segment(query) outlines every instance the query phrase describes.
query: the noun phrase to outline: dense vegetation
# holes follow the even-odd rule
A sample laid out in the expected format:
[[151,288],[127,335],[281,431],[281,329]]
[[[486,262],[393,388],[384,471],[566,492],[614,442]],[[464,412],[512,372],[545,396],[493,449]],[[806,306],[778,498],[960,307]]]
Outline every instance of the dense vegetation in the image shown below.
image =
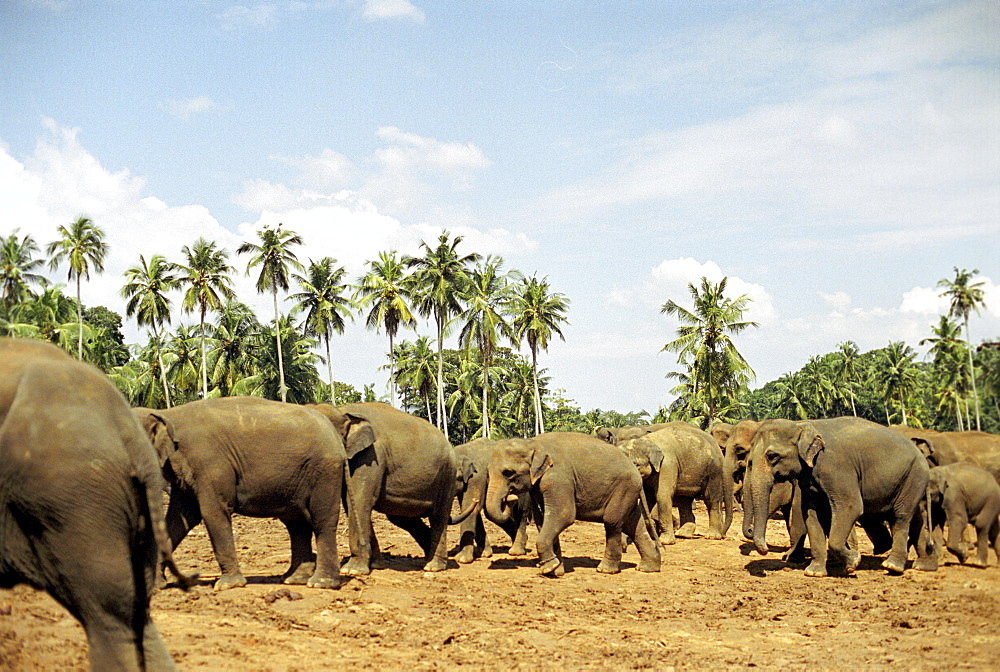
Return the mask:
[[[550,288],[547,279],[504,270],[502,258],[458,251],[463,238],[444,232],[435,243],[423,242],[419,258],[384,251],[354,283],[348,282],[345,269],[329,256],[303,265],[294,252],[303,239],[285,228],[265,228],[235,252],[248,255],[247,272],[257,271],[257,290],[271,297],[274,312],[265,323],[234,294],[232,278],[237,272],[226,251],[203,239],[182,248],[180,261],[144,255],[124,275],[121,295],[126,301],[126,317],[149,331],[146,343],[126,345],[121,332],[122,317],[102,306],[82,306],[79,286],[101,271],[108,252],[101,229],[85,216],[58,231],[43,260],[38,242],[16,230],[0,238],[0,334],[48,340],[105,370],[133,405],[164,407],[204,397],[248,394],[297,403],[328,401],[342,403],[379,398],[372,384],[360,390],[335,380],[331,341],[353,318],[388,337],[389,401],[438,424],[455,444],[480,436],[528,435],[547,430],[593,431],[597,427],[683,419],[705,426],[717,420],[773,417],[812,418],[854,414],[879,422],[1000,432],[1000,343],[969,344],[968,321],[984,302],[975,271],[956,270],[955,279],[939,282],[952,307],[921,344],[930,344],[931,361],[919,362],[913,349],[900,341],[863,354],[852,341],[841,344],[837,351],[812,357],[802,369],[752,390],[753,371],[737,350],[733,337],[757,325],[742,319],[751,299],[725,296],[726,280],[690,285],[693,310],[667,299],[661,311],[680,320],[677,338],[663,347],[678,354],[679,370],[666,374],[678,399],[668,408],[624,412],[580,409],[537,363],[567,321],[570,299]],[[46,265],[53,270],[64,267],[76,298],[38,272]],[[416,329],[418,316],[428,319],[435,332],[399,341],[400,329]],[[179,312],[198,316],[196,322],[170,327]],[[459,349],[443,348],[444,337],[453,332],[459,336]]]

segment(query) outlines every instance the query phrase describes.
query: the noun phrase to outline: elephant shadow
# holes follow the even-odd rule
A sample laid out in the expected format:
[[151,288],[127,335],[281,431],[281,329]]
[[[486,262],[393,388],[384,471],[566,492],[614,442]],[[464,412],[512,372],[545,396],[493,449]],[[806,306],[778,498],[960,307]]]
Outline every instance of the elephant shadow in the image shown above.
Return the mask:
[[[493,558],[488,569],[507,570],[521,568],[537,568],[538,558],[534,556],[528,557]],[[600,560],[585,556],[563,556],[562,559],[565,571],[567,574],[579,569],[595,569],[600,565]],[[621,570],[636,568],[636,564],[623,561],[620,566]]]
[[[804,569],[807,563],[790,563],[779,558],[751,560],[744,567],[750,575],[757,577],[766,577],[768,572],[776,572],[788,569]],[[881,570],[884,558],[877,556],[863,555],[856,571],[866,571]],[[842,565],[830,563],[828,567],[829,576],[836,578],[854,578],[855,574],[847,574]],[[749,546],[750,550],[755,550],[750,543],[743,546]]]

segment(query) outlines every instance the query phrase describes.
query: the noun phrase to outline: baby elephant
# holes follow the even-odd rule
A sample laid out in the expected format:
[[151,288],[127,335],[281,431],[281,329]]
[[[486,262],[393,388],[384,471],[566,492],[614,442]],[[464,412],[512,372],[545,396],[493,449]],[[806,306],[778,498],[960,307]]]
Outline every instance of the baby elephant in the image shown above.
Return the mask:
[[[977,567],[986,567],[988,563],[988,550],[991,545],[1000,564],[1000,486],[989,472],[970,463],[958,462],[930,469],[927,494],[932,506],[936,537],[940,537],[940,521],[946,519],[948,527],[947,547],[961,562]],[[970,522],[975,526],[977,535],[976,556],[969,560],[969,549],[962,539],[963,532]]]

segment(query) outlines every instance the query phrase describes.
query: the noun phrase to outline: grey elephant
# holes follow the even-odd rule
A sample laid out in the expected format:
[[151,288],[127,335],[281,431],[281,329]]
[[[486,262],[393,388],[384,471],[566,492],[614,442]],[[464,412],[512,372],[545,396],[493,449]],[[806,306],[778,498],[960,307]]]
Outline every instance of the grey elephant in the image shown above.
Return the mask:
[[[716,441],[707,433],[687,423],[676,423],[661,430],[621,443],[618,447],[630,457],[642,477],[647,500],[656,502],[655,519],[660,542],[666,544],[675,544],[677,536],[690,537],[695,534],[695,519],[692,508],[693,500],[698,497],[704,501],[709,513],[709,523],[706,537],[710,539],[723,539],[731,523],[733,511],[732,482],[727,479],[723,467],[723,455]],[[679,507],[679,527],[675,533],[673,515],[673,506]]]
[[1,339],[0,344],[0,587],[8,588],[22,582],[45,590],[83,625],[88,643],[90,667],[95,670],[173,670],[173,660],[150,616],[150,602],[160,564],[170,569],[185,589],[193,581],[180,573],[173,561],[163,518],[163,483],[157,457],[120,393],[99,370],[74,360],[57,347],[42,342]]
[[996,481],[1000,482],[1000,436],[980,431],[949,431],[941,432],[931,429],[923,429],[897,425],[893,425],[892,428],[910,438],[926,457],[931,466],[941,466],[962,461],[973,463],[991,473]]
[[638,571],[659,572],[661,558],[659,545],[653,538],[644,519],[648,514],[644,509],[641,477],[629,458],[619,449],[589,435],[569,432],[551,432],[529,439],[511,439],[495,450],[490,462],[486,509],[491,519],[503,520],[509,513],[509,497],[529,492],[541,512],[541,523],[536,539],[540,574],[562,575],[565,571],[559,544],[559,534],[577,520],[604,523],[606,539],[605,554],[597,569],[601,573],[616,573],[620,571],[623,532],[635,540],[640,556]]
[[[175,548],[195,525],[204,521],[221,574],[214,587],[217,591],[247,585],[236,553],[231,520],[232,513],[253,517],[279,517],[290,535],[291,564],[284,576],[284,583],[323,588],[338,588],[341,582],[337,540],[346,455],[342,439],[319,412],[304,407],[252,397],[230,397],[195,401],[165,410],[132,409],[159,454],[165,458],[164,475],[172,488],[166,518],[171,542]],[[316,554],[312,550],[312,536],[316,537]]]
[[[492,556],[492,548],[489,543],[483,517],[485,499],[488,485],[488,465],[495,448],[503,443],[486,439],[477,440],[454,447],[457,462],[456,485],[456,498],[460,511],[475,505],[473,513],[461,523],[456,561],[461,564],[471,563],[477,557],[488,558]],[[503,520],[490,521],[502,528],[511,538],[508,555],[522,555],[526,554],[527,528],[530,518],[530,495],[526,493],[519,496],[511,516]]]
[[[940,525],[945,520],[948,526],[947,547],[961,562],[977,567],[986,567],[988,563],[988,553],[991,546],[1000,564],[1000,486],[989,472],[970,463],[958,462],[952,464],[931,468],[927,488],[927,498],[931,507],[937,537],[941,536]],[[974,525],[977,537],[975,553],[972,557],[962,538],[963,533],[970,522]]]
[[[754,514],[750,500],[743,497],[747,465],[752,441],[761,422],[745,418],[735,424],[717,423],[710,428],[710,433],[717,441],[724,454],[724,466],[727,476],[733,480],[733,497],[743,505],[742,533],[746,539],[753,540],[753,524]],[[781,558],[788,562],[796,563],[805,561],[806,528],[801,509],[801,501],[797,488],[797,480],[774,483],[768,503],[768,519],[780,512],[785,522],[789,540],[789,549]]]
[[612,445],[619,445],[624,442],[632,439],[640,437],[667,427],[674,423],[653,423],[655,424],[628,426],[616,428],[612,428],[604,426],[598,427],[594,434],[603,441]]
[[351,557],[341,571],[348,575],[366,575],[383,564],[371,520],[372,511],[382,512],[394,524],[410,533],[423,550],[426,562],[423,571],[441,571],[447,567],[447,526],[463,521],[472,513],[472,506],[455,519],[449,515],[454,500],[457,461],[453,448],[441,431],[423,419],[401,411],[381,402],[347,404],[337,407],[321,403],[314,407],[324,415],[344,441],[348,458],[349,525]]
[[[767,503],[775,482],[798,480],[812,559],[805,572],[807,576],[827,576],[828,552],[843,563],[846,573],[853,573],[860,561],[860,553],[846,544],[857,521],[867,530],[878,530],[888,523],[891,533],[891,550],[881,566],[894,575],[903,573],[911,540],[922,536],[918,506],[927,484],[928,467],[925,459],[911,442],[894,430],[860,418],[849,417],[806,421],[768,420],[762,422],[754,437],[748,464],[750,497],[754,514],[753,535],[756,548],[762,555],[768,552],[766,539]],[[915,568],[929,570],[937,568],[925,539],[916,543],[918,556]]]

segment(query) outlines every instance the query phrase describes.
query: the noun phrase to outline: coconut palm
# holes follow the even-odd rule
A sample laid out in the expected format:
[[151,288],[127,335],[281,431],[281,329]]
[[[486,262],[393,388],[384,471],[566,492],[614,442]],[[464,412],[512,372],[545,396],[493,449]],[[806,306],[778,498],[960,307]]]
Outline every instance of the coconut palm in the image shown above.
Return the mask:
[[280,315],[277,296],[278,290],[287,291],[289,287],[289,268],[302,271],[304,268],[290,248],[302,244],[303,240],[299,235],[289,230],[282,229],[280,222],[275,229],[265,227],[257,233],[261,243],[244,242],[237,250],[237,254],[249,253],[253,255],[247,267],[248,276],[251,269],[260,266],[260,272],[255,286],[259,293],[271,291],[274,309],[274,332],[278,362],[279,384],[278,390],[282,401],[287,401],[287,389],[285,383],[284,357],[281,340]]
[[730,337],[759,324],[751,321],[743,321],[742,317],[751,300],[746,294],[733,299],[724,297],[728,279],[724,277],[717,285],[702,277],[700,289],[689,283],[688,288],[693,300],[693,310],[689,310],[670,300],[663,304],[661,313],[676,316],[682,324],[677,330],[678,338],[665,345],[662,350],[678,352],[678,362],[690,367],[693,390],[704,394],[708,408],[706,427],[711,425],[717,417],[716,408],[734,397],[756,374],[735,347]]
[[18,228],[8,236],[0,236],[0,307],[5,315],[9,315],[10,309],[31,295],[31,284],[40,284],[45,277],[34,272],[44,266],[44,260],[33,258],[39,251],[38,244],[29,233],[18,239]]
[[978,316],[981,306],[985,305],[985,299],[983,287],[984,281],[971,282],[974,276],[979,273],[978,268],[971,271],[955,267],[955,280],[941,279],[937,285],[945,290],[940,294],[950,299],[949,315],[963,320],[968,350],[968,374],[972,390],[975,407],[977,430],[981,431],[981,424],[979,402],[974,369],[973,352],[969,329],[969,314],[974,311]]
[[235,270],[228,263],[228,253],[223,249],[217,248],[215,243],[199,237],[192,246],[183,246],[182,253],[186,262],[177,266],[183,274],[178,283],[188,286],[182,298],[182,308],[189,313],[197,309],[199,316],[199,337],[200,363],[199,370],[202,398],[208,398],[206,330],[205,320],[208,310],[219,311],[225,301],[235,297],[230,274]]
[[104,232],[87,217],[81,216],[68,226],[62,225],[57,229],[62,238],[47,245],[47,253],[50,257],[49,266],[53,271],[66,259],[68,266],[67,279],[76,279],[77,319],[79,326],[77,350],[79,359],[83,360],[83,326],[81,288],[81,277],[90,280],[91,267],[96,273],[102,273],[104,269],[104,262],[109,250],[108,244],[104,242]]
[[368,329],[384,329],[389,338],[390,384],[390,395],[393,404],[397,403],[396,377],[393,365],[394,339],[401,327],[413,327],[417,324],[412,309],[413,291],[412,278],[406,275],[406,268],[395,251],[379,253],[379,260],[368,262],[371,270],[359,279],[354,296],[359,310],[369,309],[365,322]]
[[[481,357],[482,391],[482,436],[491,440],[490,401],[490,372],[494,352],[501,336],[513,342],[517,339],[505,316],[510,310],[513,295],[512,291],[511,276],[502,273],[503,260],[499,257],[489,256],[470,273],[470,281],[463,295],[464,311],[457,318],[462,324],[458,342],[464,345],[467,354],[473,345],[477,346]],[[516,272],[512,278],[517,279]]]
[[415,396],[424,402],[426,416],[428,420],[432,419],[430,396],[435,384],[435,357],[431,347],[429,337],[421,336],[413,343],[406,341],[396,346],[392,353],[392,366],[397,384],[404,395],[408,393]]
[[166,338],[165,357],[168,379],[182,401],[190,401],[197,398],[200,380],[200,370],[199,343],[196,339],[195,328],[189,325],[179,325],[173,334]]
[[847,389],[852,413],[856,418],[857,414],[854,390],[856,384],[855,379],[858,373],[859,361],[859,347],[852,341],[847,341],[838,345],[838,356],[835,366],[835,381],[841,393]]
[[517,343],[526,342],[531,353],[531,359],[534,399],[535,435],[545,432],[538,372],[537,358],[539,350],[546,351],[554,333],[565,340],[560,327],[564,324],[569,324],[565,315],[571,302],[561,293],[551,292],[547,278],[539,279],[533,276],[529,278],[522,278],[514,289],[510,311],[512,316],[511,325]]
[[938,390],[936,394],[939,410],[953,405],[959,431],[965,430],[960,397],[962,361],[966,346],[961,340],[961,327],[950,320],[947,315],[940,315],[938,326],[932,327],[933,337],[922,339],[920,345],[930,345],[928,353],[932,355]]
[[476,252],[460,256],[456,249],[463,239],[460,235],[451,240],[449,231],[443,231],[439,237],[437,246],[432,248],[427,242],[421,241],[421,247],[424,251],[424,257],[407,257],[405,264],[414,271],[413,278],[418,312],[425,317],[433,317],[436,329],[438,358],[437,393],[437,427],[448,436],[447,410],[445,402],[443,341],[450,318],[462,311],[460,297],[469,280],[468,266],[478,261],[480,257]]
[[152,341],[155,345],[166,408],[172,407],[160,343],[159,326],[171,323],[170,299],[165,294],[178,286],[178,279],[175,273],[175,267],[162,256],[154,253],[148,261],[140,254],[140,264],[125,271],[124,276],[127,282],[120,292],[121,296],[127,300],[126,309],[127,317],[135,316],[138,326],[149,326],[152,333]]
[[262,327],[250,307],[232,298],[220,309],[212,336],[216,345],[212,365],[211,382],[219,390],[220,396],[234,395],[240,382],[259,373],[255,367],[252,347],[254,343],[259,342]]
[[345,326],[344,317],[351,315],[351,301],[342,295],[348,287],[343,281],[346,271],[343,266],[335,267],[336,260],[330,257],[325,257],[315,262],[311,260],[305,275],[293,275],[302,291],[289,297],[298,301],[293,310],[305,310],[304,335],[322,338],[325,346],[330,397],[330,402],[336,406],[335,392],[330,351],[330,338],[331,332],[343,334]]
[[891,420],[889,406],[892,401],[896,401],[900,408],[902,419],[901,424],[908,426],[908,400],[917,387],[919,371],[914,365],[916,352],[902,341],[892,342],[881,352],[880,365],[876,374],[876,383],[883,392],[886,404],[886,415],[887,425]]

